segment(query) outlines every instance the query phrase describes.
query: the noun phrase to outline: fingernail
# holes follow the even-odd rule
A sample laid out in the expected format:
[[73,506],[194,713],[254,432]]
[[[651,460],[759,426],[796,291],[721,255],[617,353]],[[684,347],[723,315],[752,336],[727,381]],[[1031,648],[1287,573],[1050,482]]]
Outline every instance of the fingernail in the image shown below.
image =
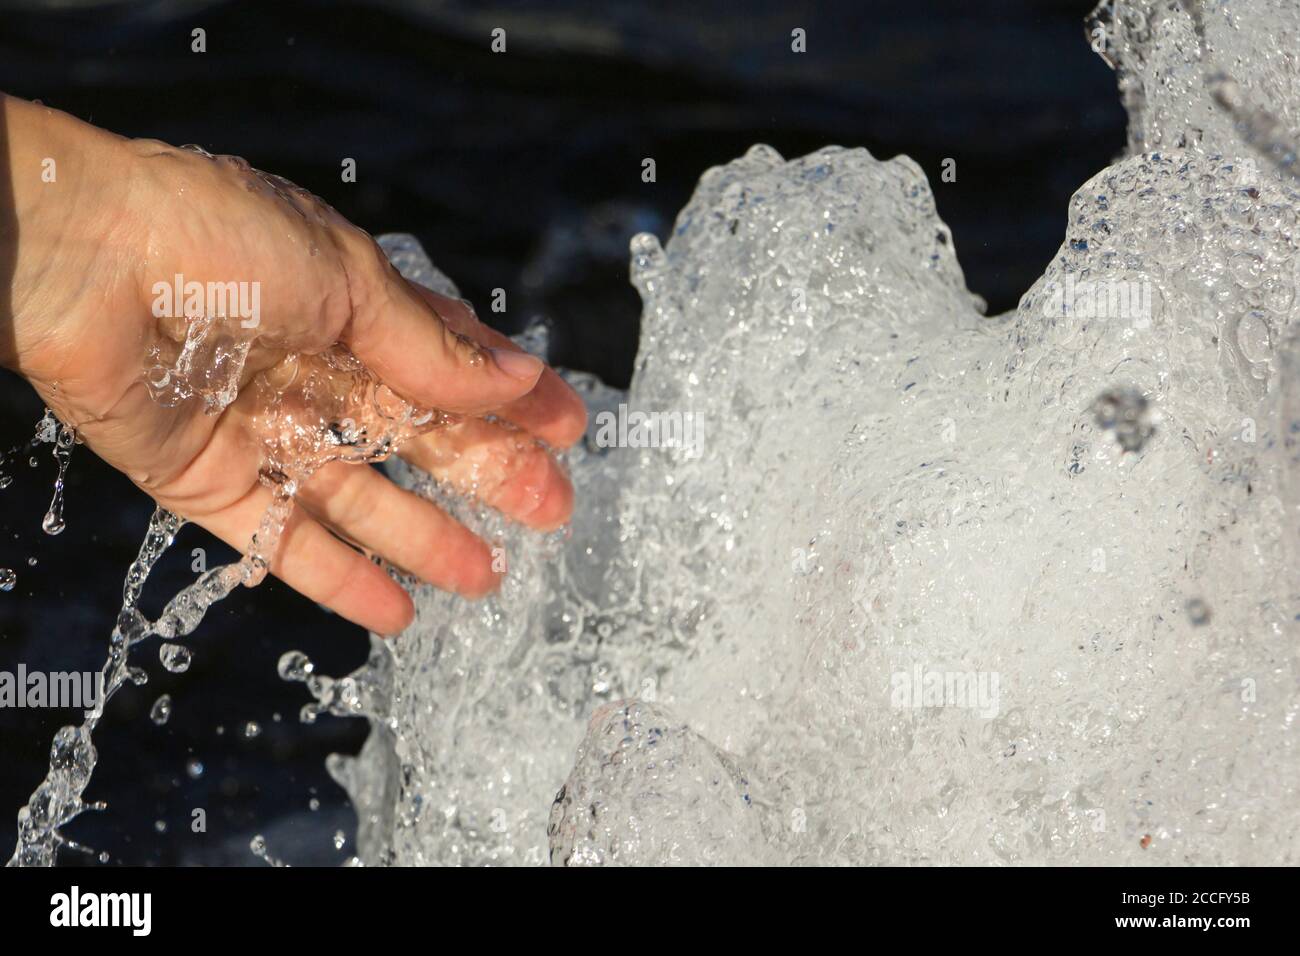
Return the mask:
[[513,350],[494,348],[488,348],[494,361],[499,369],[514,378],[528,381],[535,380],[540,374],[544,366],[541,360],[527,353]]

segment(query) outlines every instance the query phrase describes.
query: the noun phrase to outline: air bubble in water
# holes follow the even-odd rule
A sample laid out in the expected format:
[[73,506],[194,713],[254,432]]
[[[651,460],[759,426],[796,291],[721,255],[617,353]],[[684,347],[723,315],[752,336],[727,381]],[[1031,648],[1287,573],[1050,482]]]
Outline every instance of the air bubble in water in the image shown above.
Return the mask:
[[1095,422],[1100,429],[1113,432],[1118,443],[1124,451],[1133,452],[1140,450],[1152,435],[1155,427],[1151,424],[1147,398],[1135,388],[1121,388],[1106,391],[1096,398],[1092,406]]

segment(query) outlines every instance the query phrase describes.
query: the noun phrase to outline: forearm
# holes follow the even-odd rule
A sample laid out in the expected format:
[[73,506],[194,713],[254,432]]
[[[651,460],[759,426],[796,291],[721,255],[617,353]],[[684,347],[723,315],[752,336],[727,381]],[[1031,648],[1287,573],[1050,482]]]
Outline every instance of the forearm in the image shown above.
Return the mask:
[[67,296],[89,278],[79,269],[92,260],[110,230],[113,205],[110,195],[124,192],[129,171],[122,138],[82,122],[65,113],[0,93],[0,365],[20,370],[25,339],[49,333],[49,317],[57,316]]

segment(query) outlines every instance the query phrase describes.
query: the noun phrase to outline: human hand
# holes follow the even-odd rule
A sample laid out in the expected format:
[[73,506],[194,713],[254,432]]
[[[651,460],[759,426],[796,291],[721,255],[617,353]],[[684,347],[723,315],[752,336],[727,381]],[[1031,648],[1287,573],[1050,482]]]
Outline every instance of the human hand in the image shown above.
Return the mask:
[[[165,507],[242,550],[257,527],[273,493],[259,477],[262,455],[255,381],[291,377],[298,361],[341,343],[400,396],[419,406],[456,414],[456,421],[404,444],[398,453],[420,468],[532,527],[549,530],[566,522],[572,510],[572,487],[546,448],[572,445],[585,429],[584,404],[551,370],[478,321],[469,307],[403,280],[369,237],[315,198],[232,157],[215,157],[153,141],[126,141],[43,107],[4,97],[0,157],[0,184],[12,182],[13,212],[6,218],[0,197],[0,295],[9,271],[9,300],[0,299],[0,361],[24,376],[63,421],[74,426],[87,445]],[[377,633],[396,634],[414,615],[410,599],[383,569],[334,535],[341,536],[433,585],[473,597],[489,592],[498,583],[489,546],[432,504],[394,485],[375,470],[334,461],[318,469],[301,486],[270,571],[304,594]],[[143,378],[151,348],[175,355],[190,325],[183,315],[157,315],[157,286],[179,275],[188,283],[258,283],[259,315],[235,334],[253,338],[233,399],[211,415],[198,398],[167,408],[152,398]],[[54,182],[41,180],[49,157],[58,164]]]

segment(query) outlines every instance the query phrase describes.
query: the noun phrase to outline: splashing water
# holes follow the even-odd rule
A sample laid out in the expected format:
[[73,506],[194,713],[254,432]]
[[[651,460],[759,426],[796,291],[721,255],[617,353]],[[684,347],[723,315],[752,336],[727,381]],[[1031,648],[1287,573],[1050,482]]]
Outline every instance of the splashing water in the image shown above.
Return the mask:
[[152,399],[165,407],[174,407],[196,396],[202,399],[206,410],[211,413],[224,409],[237,397],[240,375],[253,341],[251,337],[239,337],[229,324],[218,316],[197,316],[186,325],[185,338],[179,353],[170,366],[164,363],[161,346],[153,346],[150,356],[151,364],[143,377]]
[[[380,383],[346,348],[337,345],[318,355],[290,355],[269,373],[260,373],[251,385],[257,397],[252,419],[263,450],[259,475],[273,498],[239,561],[208,570],[169,601],[156,621],[148,621],[137,606],[150,571],[174,539],[184,520],[161,508],[155,511],[141,551],[127,574],[122,608],[111,637],[109,657],[103,668],[105,690],[79,727],[64,727],[55,738],[48,775],[18,814],[18,843],[9,865],[53,865],[59,846],[75,846],[59,830],[87,808],[81,798],[98,758],[91,738],[106,703],[128,679],[142,685],[148,675],[128,664],[130,648],[152,636],[163,638],[159,661],[171,672],[184,672],[192,659],[188,649],[173,642],[194,632],[212,606],[241,585],[253,587],[264,580],[293,507],[295,491],[321,466],[334,461],[361,464],[383,460],[405,441],[455,420],[439,411],[414,407]],[[151,353],[145,378],[155,399],[168,406],[201,399],[208,414],[220,413],[235,398],[252,339],[231,333],[230,323],[201,316],[188,325],[184,343],[171,366],[161,365],[161,351]],[[62,481],[76,433],[46,413],[41,434],[57,430],[56,456],[60,467],[55,499],[44,525],[51,534],[62,530]],[[171,698],[165,695],[155,702],[150,715],[155,724],[164,725],[172,713]],[[244,735],[255,736],[261,729],[250,723]]]
[[174,673],[183,673],[188,670],[192,662],[192,653],[189,649],[182,645],[167,643],[162,643],[159,648],[159,654],[160,662],[167,671]]
[[[914,162],[831,148],[789,163],[765,146],[705,175],[664,249],[649,235],[632,242],[632,279],[645,301],[636,376],[626,396],[575,375],[593,414],[592,433],[570,459],[580,507],[566,548],[504,526],[395,461],[390,471],[508,549],[512,573],[486,606],[419,588],[417,623],[350,676],[372,731],[360,755],[328,762],[359,810],[358,857],[367,864],[895,863],[1243,864],[1294,862],[1300,842],[1300,767],[1292,740],[1300,702],[1300,345],[1296,339],[1300,193],[1284,146],[1300,126],[1300,69],[1274,52],[1300,44],[1300,9],[1277,0],[1226,4],[1105,3],[1097,12],[1131,117],[1131,154],[1085,183],[1071,200],[1062,248],[1013,313],[989,319],[968,290],[924,175]],[[601,416],[623,405],[643,413],[697,413],[709,436],[696,459],[662,448],[610,447],[594,438]],[[386,244],[402,271],[428,284],[446,283],[408,238]],[[1209,78],[1227,66],[1252,113],[1225,111]],[[325,711],[343,714],[330,679],[311,672],[308,685]]]
[[57,464],[57,470],[51,502],[42,522],[42,528],[47,534],[58,535],[65,529],[64,510],[65,482],[72,451],[77,441],[76,429],[60,423],[54,442],[53,454]]
[[[75,429],[61,424],[51,409],[46,408],[32,438],[24,444],[0,454],[0,491],[7,488],[13,483],[13,475],[7,470],[10,461],[23,454],[28,454],[42,444],[54,444],[54,456],[57,467],[57,473],[51,503],[42,522],[42,528],[49,535],[59,535],[65,528],[63,516],[66,474],[72,450],[78,440]],[[17,582],[16,574],[10,568],[0,569],[0,591],[11,591]],[[30,459],[30,464],[33,468],[39,463],[33,455]],[[29,566],[35,566],[37,560],[32,556],[28,561]]]
[[[418,587],[416,624],[394,642],[375,639],[366,666],[341,679],[323,675],[298,651],[283,656],[279,672],[313,694],[302,715],[365,715],[372,731],[360,755],[327,763],[359,809],[356,863],[1143,863],[1244,864],[1294,861],[1300,834],[1300,766],[1293,749],[1300,671],[1300,346],[1296,338],[1300,194],[1292,170],[1300,118],[1300,70],[1272,52],[1300,42],[1300,11],[1279,0],[1208,4],[1104,3],[1095,13],[1130,116],[1130,154],[1086,183],[1071,200],[1062,248],[1013,313],[988,319],[966,284],[923,172],[910,160],[831,148],[788,163],[766,146],[705,174],[664,249],[649,235],[632,242],[632,279],[644,301],[641,350],[628,394],[571,375],[593,414],[592,432],[570,457],[580,507],[570,537],[527,535],[395,461],[391,473],[509,551],[512,569],[499,595],[479,604]],[[270,396],[266,479],[283,491],[244,570],[209,579],[218,597],[265,565],[303,462],[353,454],[357,434],[333,403]],[[93,715],[56,735],[48,778],[21,813],[17,863],[50,863],[94,766]],[[107,671],[111,689],[130,677],[125,651],[149,634],[189,634],[210,602],[206,575],[154,626],[135,609],[140,587],[180,521],[158,513],[129,579]],[[696,415],[707,429],[698,454],[662,447],[608,447],[596,429],[626,408],[641,414]],[[455,295],[410,236],[380,240],[404,274]],[[196,387],[211,330],[200,330],[180,377],[193,396],[226,395],[220,385]],[[306,375],[363,374],[339,355],[307,359]],[[358,457],[391,451],[389,416],[379,416]],[[276,864],[259,837],[252,852]]]

